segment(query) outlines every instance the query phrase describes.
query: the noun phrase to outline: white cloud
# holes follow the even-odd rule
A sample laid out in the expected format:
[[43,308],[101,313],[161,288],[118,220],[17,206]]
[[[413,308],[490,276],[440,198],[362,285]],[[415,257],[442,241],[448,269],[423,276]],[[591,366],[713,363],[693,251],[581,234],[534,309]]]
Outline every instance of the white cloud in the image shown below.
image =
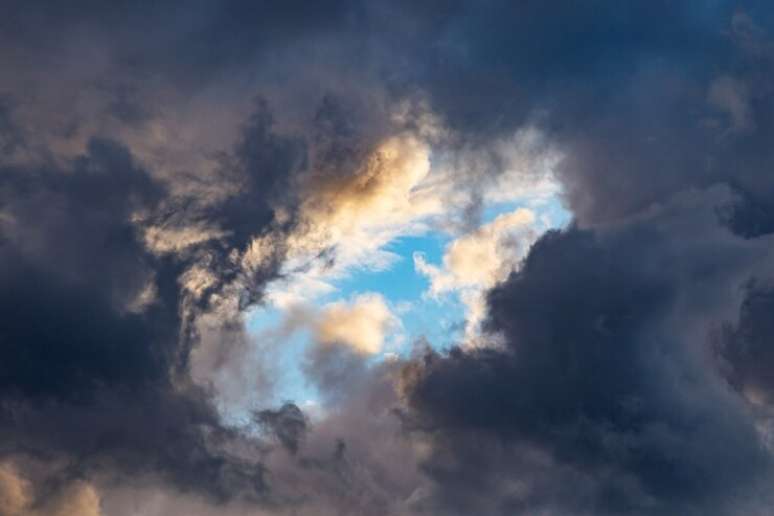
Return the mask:
[[[282,238],[284,257],[280,278],[267,285],[266,299],[270,305],[286,311],[302,305],[308,310],[322,298],[336,293],[337,282],[360,270],[384,271],[402,258],[385,247],[399,237],[424,234],[431,231],[452,232],[469,225],[466,208],[479,201],[482,209],[517,204],[525,207],[503,215],[456,239],[448,248],[441,264],[429,264],[420,254],[414,257],[416,270],[431,279],[430,296],[455,293],[467,308],[468,334],[473,337],[485,310],[483,292],[506,276],[524,254],[540,229],[548,226],[542,206],[558,194],[559,188],[552,173],[562,156],[537,129],[527,128],[480,148],[465,144],[453,149],[448,145],[449,133],[444,131],[439,121],[428,115],[417,129],[389,137],[379,144],[354,174],[339,175],[313,170],[302,181],[302,199],[296,227],[286,240]],[[275,238],[270,233],[257,239],[243,258],[243,268],[258,267],[268,259],[263,249],[276,249]],[[377,350],[376,342],[354,344],[352,336],[347,343],[361,350]],[[199,285],[205,276],[192,274],[191,287]],[[416,113],[400,112],[397,117],[417,117]]]
[[306,196],[300,208],[299,224],[286,241],[287,256],[283,268],[283,278],[268,287],[267,298],[277,306],[288,306],[309,301],[334,290],[331,282],[346,276],[352,269],[386,270],[400,257],[384,249],[387,244],[399,236],[422,233],[427,230],[426,218],[444,212],[442,203],[432,190],[421,187],[430,172],[430,150],[427,144],[411,134],[403,134],[385,140],[365,162],[356,174],[339,177],[317,177],[312,173],[305,186]]
[[314,339],[324,345],[343,344],[362,354],[376,354],[382,350],[386,339],[389,332],[398,326],[398,321],[381,295],[372,293],[358,295],[349,302],[338,301],[324,306],[320,313],[314,326]]
[[[341,177],[317,176],[313,173],[306,183],[306,196],[301,207],[300,223],[287,242],[288,254],[283,278],[269,287],[268,299],[276,304],[285,305],[309,301],[334,290],[332,283],[357,269],[384,270],[401,258],[384,249],[386,245],[400,236],[423,234],[433,229],[443,230],[447,221],[460,217],[471,201],[473,193],[464,179],[467,175],[482,184],[482,202],[486,205],[519,202],[536,207],[558,193],[558,184],[551,173],[561,157],[538,130],[530,129],[518,130],[511,138],[498,140],[484,150],[462,147],[451,156],[432,156],[431,145],[443,132],[435,121],[420,124],[424,129],[391,137],[378,146],[356,174]],[[503,167],[495,174],[483,171],[494,162]]]
[[499,215],[491,222],[480,227],[474,231],[458,238],[447,245],[443,259],[443,266],[439,267],[429,264],[421,254],[414,254],[415,269],[429,278],[431,282],[429,293],[434,296],[449,291],[472,287],[477,288],[487,288],[504,279],[535,237],[531,229],[536,217],[533,212],[524,208],[519,208],[511,212]]
[[511,212],[500,215],[490,222],[450,242],[447,246],[440,266],[428,263],[421,253],[414,253],[415,270],[430,279],[430,284],[427,294],[436,298],[445,293],[457,292],[467,309],[467,320],[466,333],[468,338],[473,338],[485,313],[484,291],[499,282],[503,281],[523,257],[536,237],[535,224],[536,218],[533,212],[525,208],[519,208]]

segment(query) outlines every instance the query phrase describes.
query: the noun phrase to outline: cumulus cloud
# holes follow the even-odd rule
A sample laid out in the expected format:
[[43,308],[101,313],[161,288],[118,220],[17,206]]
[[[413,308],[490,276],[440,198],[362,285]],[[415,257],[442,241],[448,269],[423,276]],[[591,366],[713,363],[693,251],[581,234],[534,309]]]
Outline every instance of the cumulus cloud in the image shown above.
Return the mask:
[[390,329],[396,325],[396,319],[382,297],[377,294],[364,294],[356,297],[349,303],[337,302],[324,306],[314,327],[314,338],[324,345],[341,344],[351,347],[359,353],[372,354],[380,352],[384,345],[386,337]]
[[446,246],[441,267],[428,263],[421,253],[414,253],[414,264],[416,271],[428,278],[430,282],[427,294],[434,297],[451,292],[457,292],[467,307],[467,337],[473,339],[485,312],[484,299],[484,291],[503,281],[517,265],[536,236],[533,227],[535,216],[533,212],[524,208],[519,208],[511,212],[499,215],[492,221],[452,241]]
[[499,215],[492,221],[467,234],[460,237],[448,244],[443,257],[443,269],[429,264],[421,254],[416,254],[414,258],[416,269],[430,279],[429,294],[436,296],[447,291],[471,287],[488,288],[505,278],[514,264],[529,246],[530,241],[519,242],[512,239],[518,231],[525,232],[535,220],[534,214],[529,210],[521,208],[512,212]]

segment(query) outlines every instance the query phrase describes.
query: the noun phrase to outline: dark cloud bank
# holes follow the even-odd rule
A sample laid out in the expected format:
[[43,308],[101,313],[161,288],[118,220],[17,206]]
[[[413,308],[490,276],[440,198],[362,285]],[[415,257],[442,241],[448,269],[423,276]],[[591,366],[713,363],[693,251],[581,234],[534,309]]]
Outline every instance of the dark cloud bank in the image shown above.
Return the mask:
[[[774,426],[774,169],[774,10],[764,1],[557,2],[219,3],[175,4],[10,2],[2,21],[0,103],[0,450],[5,458],[53,463],[45,482],[94,477],[109,487],[140,478],[216,504],[245,499],[261,510],[309,514],[567,515],[640,514],[748,515],[774,512],[771,436]],[[384,107],[405,100],[421,100],[448,128],[439,146],[480,146],[528,125],[539,128],[565,154],[557,174],[575,223],[538,239],[520,269],[489,293],[486,334],[496,346],[455,349],[369,369],[352,357],[351,378],[331,378],[331,360],[312,361],[310,376],[334,385],[337,410],[315,430],[294,404],[255,413],[261,439],[222,423],[209,385],[191,380],[191,355],[204,344],[196,323],[201,314],[221,313],[223,300],[236,295],[238,307],[222,316],[224,348],[245,340],[240,310],[256,303],[282,262],[283,235],[295,225],[299,179],[313,167],[327,174],[348,174],[378,140],[397,128]],[[146,142],[158,121],[215,102],[241,113],[232,141],[205,156],[209,172],[155,170],[154,152],[172,139]],[[189,227],[218,229],[217,235],[166,253],[149,249],[142,232],[151,226],[174,230]],[[274,234],[273,258],[248,270],[232,258],[246,252],[253,237]],[[202,265],[213,275],[202,289],[192,289],[183,278]],[[180,121],[208,126],[207,113]],[[405,450],[422,448],[415,466]],[[397,394],[384,378],[400,379]]]

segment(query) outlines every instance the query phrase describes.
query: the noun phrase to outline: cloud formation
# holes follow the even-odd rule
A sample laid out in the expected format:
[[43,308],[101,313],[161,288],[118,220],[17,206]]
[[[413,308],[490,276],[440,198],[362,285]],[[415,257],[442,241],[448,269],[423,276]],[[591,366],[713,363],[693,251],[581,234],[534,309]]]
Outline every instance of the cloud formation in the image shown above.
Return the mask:
[[12,462],[4,462],[0,468],[0,513],[4,516],[102,516],[100,497],[92,484],[81,481],[73,481],[54,489],[55,495],[36,500],[36,495],[39,499],[39,491],[45,490],[37,487],[28,479],[23,477]]
[[22,514],[22,512],[30,503],[30,487],[29,482],[19,476],[12,464],[5,462],[0,467],[0,504],[3,508],[3,516],[14,516]]
[[[0,27],[0,83],[0,508],[10,515],[248,514],[493,515],[735,515],[770,513],[774,424],[772,293],[774,88],[774,13],[765,1],[540,2],[300,2],[96,3],[8,2]],[[384,270],[401,258],[385,247],[398,238],[434,232],[450,238],[439,265],[416,255],[416,269],[430,279],[430,294],[459,293],[468,307],[466,336],[449,350],[420,338],[412,352],[378,361],[399,315],[382,293],[338,298],[334,281],[357,269]],[[296,329],[310,330],[313,345],[294,356],[307,381],[320,391],[320,412],[308,415],[293,401],[269,407],[279,357]],[[286,312],[274,344],[249,331],[250,312],[268,302]],[[572,214],[571,225],[542,234],[541,206],[557,195]]]
[[377,294],[364,294],[355,298],[348,304],[340,302],[332,303],[324,307],[314,327],[314,338],[323,345],[333,345],[340,344],[350,347],[358,353],[367,354],[379,353],[383,347],[389,330],[396,325],[397,321],[382,297]]
[[[453,241],[447,246],[443,258],[443,270],[427,263],[423,256],[418,254],[414,256],[415,265],[418,271],[428,276],[430,280],[430,295],[437,295],[449,290],[454,290],[474,286],[488,288],[505,279],[517,256],[507,256],[508,252],[506,240],[517,230],[527,228],[534,222],[534,214],[527,209],[521,208],[512,212],[499,215],[492,221]],[[529,246],[522,244],[522,248]]]
[[[523,480],[522,493],[502,494],[504,503],[547,504],[555,510],[583,513],[679,513],[701,507],[718,508],[718,495],[733,498],[770,474],[770,457],[763,451],[754,424],[739,401],[730,395],[717,374],[707,368],[711,322],[731,319],[744,294],[738,288],[750,271],[768,272],[766,244],[740,241],[712,222],[712,192],[674,201],[686,228],[680,240],[671,240],[672,228],[658,228],[662,212],[623,229],[592,231],[575,228],[546,235],[534,245],[522,268],[489,292],[487,330],[501,335],[505,350],[455,351],[445,359],[431,354],[416,374],[419,380],[408,389],[421,427],[447,429],[449,442],[439,440],[439,472],[465,483],[466,463],[447,465],[442,455],[467,446],[467,439],[485,439],[488,434],[552,459],[548,464],[499,465],[496,455],[488,459],[485,475],[517,475]],[[552,499],[539,477],[555,475],[583,473],[591,476],[574,490]],[[707,269],[707,262],[723,256],[724,269]],[[702,282],[682,282],[680,278],[702,276]],[[714,250],[711,259],[705,253],[705,245]]]
[[427,294],[435,298],[446,293],[455,292],[459,294],[467,308],[466,321],[466,338],[472,341],[476,339],[479,325],[485,314],[484,292],[504,280],[513,269],[517,268],[522,257],[534,239],[535,214],[526,208],[519,208],[511,212],[499,215],[493,220],[454,240],[447,245],[443,257],[442,268],[428,263],[422,253],[415,253],[413,257],[415,270],[430,280]]

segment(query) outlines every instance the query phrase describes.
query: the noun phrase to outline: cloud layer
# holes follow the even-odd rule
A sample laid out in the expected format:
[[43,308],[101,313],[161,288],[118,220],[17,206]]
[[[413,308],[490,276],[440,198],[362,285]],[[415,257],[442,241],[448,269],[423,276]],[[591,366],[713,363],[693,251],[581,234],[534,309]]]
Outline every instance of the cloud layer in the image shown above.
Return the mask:
[[[774,12],[766,2],[571,2],[260,2],[63,3],[10,1],[0,27],[0,88],[0,515],[308,514],[313,515],[737,515],[770,514],[774,417],[773,291],[774,179],[772,175]],[[399,309],[378,292],[318,301],[353,270],[387,270],[400,258],[387,247],[399,237],[443,234],[446,248],[436,262],[417,254],[414,262],[431,295],[458,293],[468,308],[465,334],[448,349],[421,338],[409,354],[379,358],[399,326]],[[316,410],[291,402],[268,407],[288,342],[305,330],[313,344],[295,355],[304,379],[321,393]],[[250,332],[250,314],[268,304],[283,310],[278,332]],[[559,197],[574,219],[566,228],[545,232],[544,207]]]

